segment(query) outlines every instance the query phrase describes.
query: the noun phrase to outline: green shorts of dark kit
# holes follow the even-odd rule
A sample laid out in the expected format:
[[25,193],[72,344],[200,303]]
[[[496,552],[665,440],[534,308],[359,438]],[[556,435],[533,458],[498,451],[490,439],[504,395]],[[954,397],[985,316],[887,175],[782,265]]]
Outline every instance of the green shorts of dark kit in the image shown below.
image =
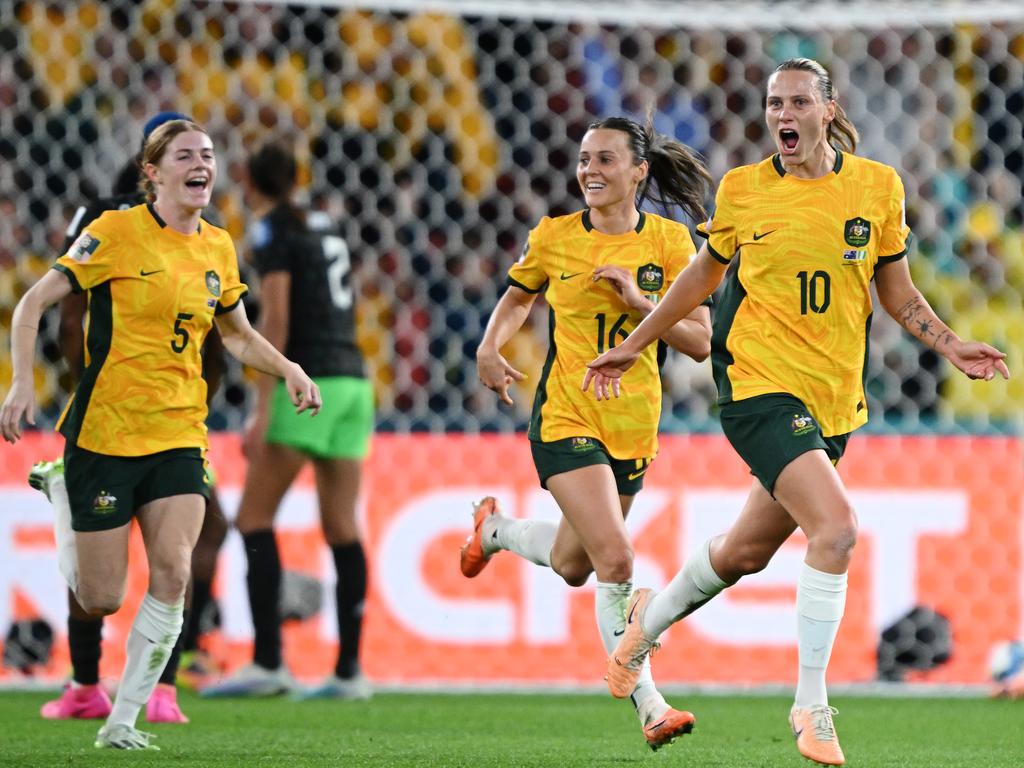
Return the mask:
[[71,509],[73,530],[82,532],[110,530],[127,525],[138,508],[154,500],[182,494],[199,494],[209,499],[209,478],[206,472],[202,452],[199,448],[180,448],[138,457],[114,456],[96,453],[71,445],[66,445],[64,453],[65,479]]
[[266,435],[266,442],[286,446],[316,458],[360,460],[366,457],[374,424],[374,397],[371,383],[362,377],[314,377],[321,394],[323,406],[315,418],[307,411],[297,414],[283,383],[279,381],[273,392]]
[[779,393],[762,395],[725,404],[721,407],[720,420],[724,433],[733,447],[768,492],[772,494],[779,475],[788,464],[804,453],[819,449],[824,450],[833,464],[837,464],[844,453],[850,434],[827,437],[823,436],[819,425],[802,401],[791,395]]
[[609,454],[603,443],[592,437],[574,437],[550,442],[531,441],[531,450],[542,488],[548,489],[547,482],[552,476],[588,466],[602,464],[610,466],[614,475],[618,493],[622,496],[633,496],[642,489],[645,474],[654,458],[630,459],[616,459]]

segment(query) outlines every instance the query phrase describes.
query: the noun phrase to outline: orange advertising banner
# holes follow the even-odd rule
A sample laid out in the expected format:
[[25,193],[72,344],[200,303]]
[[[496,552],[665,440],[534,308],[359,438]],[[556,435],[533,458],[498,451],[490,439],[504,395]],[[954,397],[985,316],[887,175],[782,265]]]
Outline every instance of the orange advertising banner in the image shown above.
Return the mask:
[[[458,571],[458,549],[471,528],[471,502],[485,495],[497,495],[506,515],[558,520],[558,509],[536,480],[527,440],[523,436],[379,435],[366,464],[361,513],[371,571],[364,626],[363,667],[370,680],[390,685],[601,684],[604,656],[593,619],[593,586],[570,589],[553,572],[502,552],[476,580],[465,580]],[[828,674],[832,682],[871,681],[876,677],[876,652],[881,631],[916,605],[930,607],[949,620],[954,648],[948,662],[908,678],[919,682],[978,683],[987,680],[986,659],[993,644],[1023,635],[1024,454],[1020,440],[995,437],[859,437],[853,439],[840,468],[858,513],[860,533],[850,577],[846,613]],[[795,585],[806,544],[798,531],[763,572],[744,579],[667,632],[653,668],[660,683],[752,685],[796,680]],[[661,588],[678,571],[687,555],[710,536],[725,530],[740,510],[753,479],[722,436],[666,436],[628,521],[635,547],[635,585]],[[32,434],[4,452],[0,478],[5,510],[0,519],[0,632],[17,618],[41,616],[57,633],[53,660],[35,676],[56,681],[67,675],[65,591],[57,569],[48,502],[24,482],[32,461],[58,456],[63,446],[56,436]],[[284,568],[311,576],[322,585],[322,609],[310,618],[285,624],[285,660],[297,678],[311,679],[331,673],[337,649],[333,563],[319,531],[315,490],[307,470],[282,504],[278,532]],[[208,638],[209,648],[230,667],[249,661],[251,630],[245,587],[245,560],[239,537],[233,532],[221,553],[215,590],[222,612],[222,627]],[[126,606],[106,622],[102,673],[116,678],[123,663],[124,642],[146,582],[145,557],[136,531]],[[236,436],[214,434],[210,454],[224,508],[233,515],[245,469]],[[17,677],[5,668],[0,682]]]

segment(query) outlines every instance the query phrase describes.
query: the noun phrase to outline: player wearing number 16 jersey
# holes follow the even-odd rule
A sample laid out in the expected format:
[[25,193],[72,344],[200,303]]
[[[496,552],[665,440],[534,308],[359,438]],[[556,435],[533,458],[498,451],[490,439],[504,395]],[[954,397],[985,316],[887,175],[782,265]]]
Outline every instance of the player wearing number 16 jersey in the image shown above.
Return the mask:
[[[863,378],[872,308],[870,284],[874,279],[882,306],[910,332],[972,378],[1009,377],[1002,353],[985,344],[961,341],[934,313],[912,282],[905,258],[909,234],[905,221],[903,187],[894,169],[853,155],[858,135],[836,100],[831,79],[820,63],[794,58],[780,65],[768,81],[765,119],[778,151],[769,160],[729,172],[718,189],[716,212],[699,231],[708,241],[659,306],[624,343],[591,362],[584,389],[593,381],[598,400],[619,392],[619,380],[647,345],[715,289],[729,269],[713,332],[712,355],[724,433],[757,479],[740,516],[729,531],[704,543],[662,593],[640,590],[632,597],[627,627],[608,664],[608,685],[615,696],[627,695],[661,633],[745,575],[761,570],[798,526],[805,532],[809,546],[797,585],[799,673],[790,722],[800,754],[822,764],[838,765],[844,762],[826,692],[825,672],[845,605],[847,573],[857,535],[857,519],[836,468],[850,433],[868,420]],[[620,389],[633,386],[627,377]]]
[[[568,216],[544,219],[532,232],[521,260],[509,271],[509,287],[493,313],[476,356],[481,382],[509,402],[509,383],[523,377],[503,359],[499,351],[522,325],[536,297],[543,291],[550,307],[549,349],[535,398],[529,438],[541,485],[551,492],[564,516],[561,523],[507,518],[497,512],[496,501],[488,496],[474,511],[474,532],[461,552],[460,567],[466,577],[475,577],[497,551],[504,549],[552,569],[572,586],[582,585],[592,572],[597,575],[596,616],[602,644],[610,652],[623,628],[625,605],[632,588],[632,549],[624,521],[656,451],[661,399],[659,368],[668,345],[701,361],[708,355],[710,335],[709,309],[699,306],[662,334],[658,351],[647,349],[641,360],[636,389],[609,408],[594,402],[579,387],[586,363],[593,355],[620,344],[661,299],[695,252],[686,226],[639,210],[654,181],[662,199],[682,206],[695,220],[701,218],[708,175],[702,164],[683,145],[625,118],[611,118],[591,124],[580,145],[577,178],[588,209]],[[647,673],[629,689],[649,746],[656,750],[693,727],[693,715],[670,708]]]

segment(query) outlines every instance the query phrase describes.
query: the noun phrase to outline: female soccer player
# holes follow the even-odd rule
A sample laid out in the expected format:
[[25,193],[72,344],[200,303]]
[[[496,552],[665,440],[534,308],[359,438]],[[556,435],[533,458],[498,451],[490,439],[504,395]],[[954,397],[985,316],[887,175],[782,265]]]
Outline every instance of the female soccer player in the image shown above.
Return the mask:
[[[564,516],[560,524],[502,517],[493,498],[483,499],[474,513],[474,531],[461,553],[461,570],[469,578],[477,575],[495,552],[503,548],[555,571],[571,586],[581,586],[592,572],[597,572],[596,617],[603,645],[610,652],[624,626],[624,608],[632,589],[633,552],[624,520],[656,450],[661,401],[659,367],[667,350],[647,350],[641,362],[643,383],[609,410],[593,402],[579,388],[579,378],[592,355],[616,346],[653,309],[696,250],[685,225],[639,210],[645,198],[681,206],[694,220],[704,218],[703,200],[710,178],[705,168],[685,146],[627,119],[615,117],[591,124],[580,145],[577,178],[588,208],[565,217],[544,218],[530,234],[523,256],[509,271],[509,286],[491,317],[476,356],[480,381],[510,404],[509,386],[524,377],[499,352],[523,324],[537,295],[543,290],[550,307],[550,346],[535,399],[529,437],[541,485],[552,493]],[[693,715],[670,708],[647,674],[630,690],[649,745],[655,750],[693,728]],[[662,342],[700,361],[708,357],[710,346],[709,308],[699,306],[661,332]]]
[[292,413],[284,386],[265,376],[258,384],[258,399],[246,431],[244,446],[249,464],[235,525],[244,538],[248,566],[247,587],[255,634],[253,662],[223,681],[202,690],[203,696],[265,696],[284,693],[293,685],[282,662],[281,618],[278,606],[281,587],[281,566],[273,525],[280,502],[304,465],[312,462],[324,536],[332,553],[337,574],[336,602],[340,648],[333,675],[321,685],[299,695],[303,698],[369,699],[371,691],[359,668],[359,648],[368,570],[355,513],[363,461],[368,452],[373,425],[373,394],[355,338],[355,310],[347,243],[332,230],[325,231],[292,201],[298,171],[292,149],[276,141],[261,147],[249,157],[246,199],[254,218],[253,261],[262,282],[259,328],[268,340],[305,368],[328,396],[325,410],[313,424]]
[[582,389],[593,383],[598,400],[624,396],[637,385],[619,378],[645,354],[645,348],[713,292],[734,262],[715,320],[711,351],[724,433],[756,478],[742,514],[729,531],[704,543],[662,593],[641,588],[631,597],[626,630],[608,662],[608,684],[614,696],[627,697],[660,633],[745,575],[760,571],[798,526],[809,543],[797,593],[799,676],[790,722],[801,754],[822,764],[844,763],[826,694],[825,671],[845,604],[847,572],[857,535],[857,518],[835,467],[852,431],[868,421],[863,376],[872,304],[869,288],[873,278],[883,307],[914,336],[935,349],[969,377],[991,380],[997,372],[1008,378],[1005,355],[987,344],[963,341],[938,318],[912,282],[905,257],[910,234],[905,222],[903,185],[893,168],[854,155],[858,133],[836,101],[829,73],[815,61],[794,58],[780,65],[768,81],[765,118],[778,152],[762,162],[732,170],[721,181],[713,217],[697,231],[708,240],[659,305],[624,342],[591,362]]
[[190,559],[202,523],[207,489],[204,468],[206,402],[199,350],[215,319],[227,349],[243,363],[283,378],[296,409],[317,412],[321,404],[319,390],[299,366],[287,360],[250,327],[241,300],[247,290],[240,281],[234,247],[227,233],[200,220],[201,210],[209,203],[217,169],[212,143],[204,129],[191,121],[173,120],[154,131],[145,144],[142,163],[151,202],[121,211],[108,211],[89,226],[49,273],[27,292],[14,311],[12,338],[13,382],[0,412],[0,434],[12,444],[20,438],[22,417],[34,424],[33,358],[39,320],[44,310],[71,292],[89,291],[89,316],[86,370],[58,425],[66,439],[64,461],[77,563],[70,570],[78,602],[91,614],[115,613],[124,598],[130,519],[138,517],[149,561],[150,583],[129,635],[125,668],[110,716],[97,735],[96,747],[149,749],[151,736],[134,728],[140,708],[149,698],[180,631]]

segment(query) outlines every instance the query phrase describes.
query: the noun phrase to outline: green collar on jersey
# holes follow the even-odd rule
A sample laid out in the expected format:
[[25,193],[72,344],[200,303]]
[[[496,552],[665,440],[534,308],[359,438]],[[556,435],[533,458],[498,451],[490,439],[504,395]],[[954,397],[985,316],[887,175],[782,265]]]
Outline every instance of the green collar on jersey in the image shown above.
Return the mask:
[[[590,209],[584,209],[582,217],[582,223],[585,230],[589,232],[593,230],[593,226],[590,219]],[[640,233],[645,225],[646,217],[645,213],[643,211],[639,211],[639,220],[634,230],[636,233]]]
[[[781,160],[781,155],[777,153],[772,158],[773,166],[780,177],[784,177],[786,173]],[[837,148],[834,148],[836,153],[836,158],[834,166],[832,170],[834,174],[838,175],[843,165],[843,152]]]

